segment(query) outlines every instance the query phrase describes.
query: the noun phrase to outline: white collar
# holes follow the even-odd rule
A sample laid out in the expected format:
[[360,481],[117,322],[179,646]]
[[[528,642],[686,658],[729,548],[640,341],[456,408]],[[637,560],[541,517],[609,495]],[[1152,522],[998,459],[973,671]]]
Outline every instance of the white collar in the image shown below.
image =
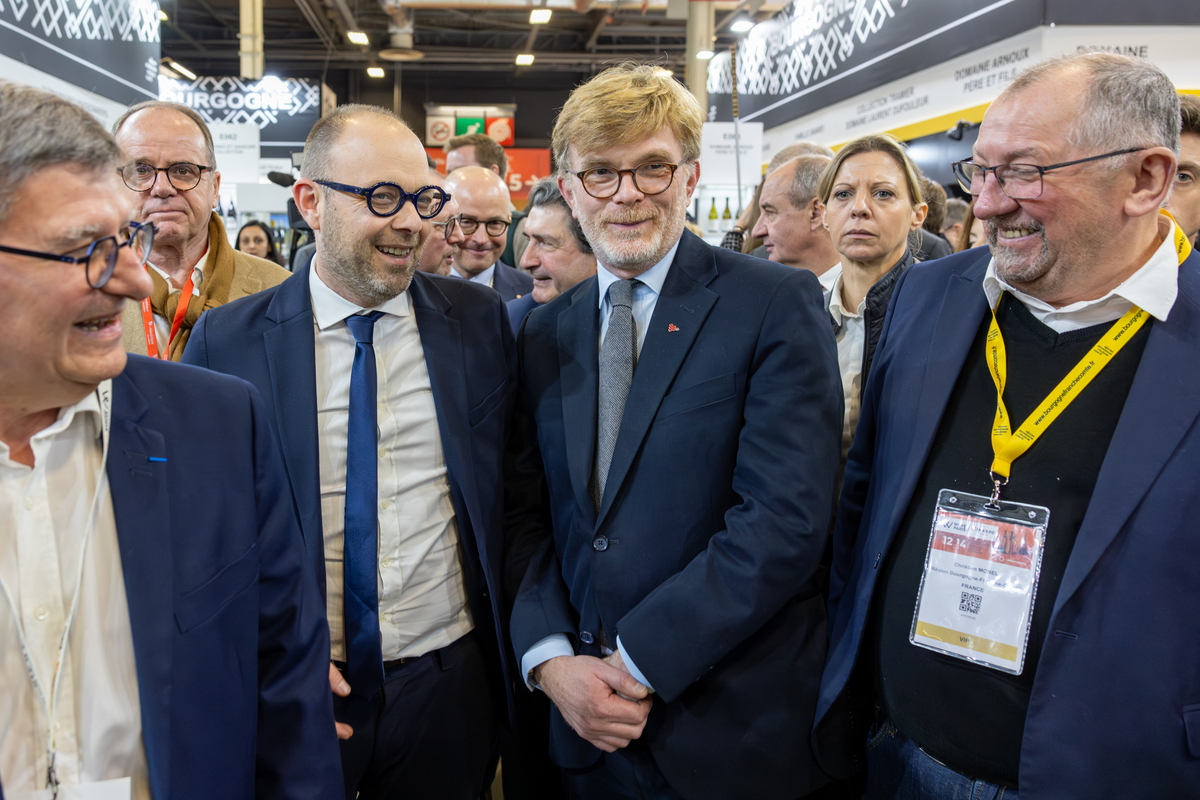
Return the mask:
[[1178,281],[1179,263],[1174,244],[1175,222],[1163,214],[1159,218],[1159,231],[1164,240],[1146,263],[1117,287],[1101,298],[1078,302],[1058,308],[1014,288],[995,274],[995,258],[990,259],[983,281],[983,287],[990,307],[995,308],[1003,292],[1007,291],[1028,307],[1041,311],[1054,313],[1061,318],[1082,313],[1118,298],[1141,308],[1160,321],[1165,321],[1178,296]]
[[[673,262],[681,240],[677,240],[673,247],[667,252],[663,259],[652,267],[634,278],[653,291],[655,295],[660,295],[669,269]],[[599,292],[599,306],[603,308],[608,288],[614,283],[621,279],[612,273],[607,266],[598,261],[597,275]]]
[[839,271],[830,290],[828,307],[837,324],[841,326],[846,318],[861,318],[865,302],[865,298],[860,303],[856,313],[850,313],[844,310],[842,303],[843,272]]
[[377,310],[397,316],[408,316],[410,307],[407,290],[385,301],[373,309],[365,309],[343,297],[325,284],[314,265],[310,269],[309,287],[312,303],[314,317],[319,328],[325,330],[353,315],[370,310]]

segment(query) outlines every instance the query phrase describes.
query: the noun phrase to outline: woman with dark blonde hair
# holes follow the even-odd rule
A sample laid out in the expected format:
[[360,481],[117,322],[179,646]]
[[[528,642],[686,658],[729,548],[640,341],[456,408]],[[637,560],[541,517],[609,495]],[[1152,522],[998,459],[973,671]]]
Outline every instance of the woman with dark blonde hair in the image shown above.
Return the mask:
[[904,144],[888,134],[859,137],[841,148],[822,176],[818,189],[827,228],[842,265],[842,273],[832,287],[827,305],[835,327],[845,403],[842,456],[844,461],[857,424],[863,388],[891,294],[901,274],[915,262],[909,246],[909,234],[921,228],[928,209],[921,192],[920,173],[907,154]]

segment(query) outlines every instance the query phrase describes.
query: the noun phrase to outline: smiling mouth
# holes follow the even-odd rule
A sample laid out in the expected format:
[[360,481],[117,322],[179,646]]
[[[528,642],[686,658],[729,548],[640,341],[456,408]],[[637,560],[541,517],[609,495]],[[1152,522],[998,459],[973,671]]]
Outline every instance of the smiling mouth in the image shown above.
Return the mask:
[[89,333],[97,332],[105,329],[117,324],[119,314],[115,313],[110,315],[90,319],[75,323],[74,327]]
[[407,258],[412,252],[412,248],[389,247],[377,246],[376,249],[386,255],[398,258]]
[[1020,228],[1018,229],[1002,229],[997,231],[997,238],[1002,239],[1015,239],[1033,235],[1038,232],[1036,228]]

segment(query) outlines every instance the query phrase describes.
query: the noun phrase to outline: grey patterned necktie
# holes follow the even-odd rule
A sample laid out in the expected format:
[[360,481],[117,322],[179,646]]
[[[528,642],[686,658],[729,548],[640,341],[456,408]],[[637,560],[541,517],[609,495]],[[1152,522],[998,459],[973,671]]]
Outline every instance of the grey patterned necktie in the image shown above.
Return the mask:
[[595,510],[599,510],[637,360],[637,334],[632,312],[632,293],[637,280],[622,280],[609,285],[608,296],[612,308],[606,334],[599,352],[599,382],[597,438],[594,468],[591,484],[591,494]]

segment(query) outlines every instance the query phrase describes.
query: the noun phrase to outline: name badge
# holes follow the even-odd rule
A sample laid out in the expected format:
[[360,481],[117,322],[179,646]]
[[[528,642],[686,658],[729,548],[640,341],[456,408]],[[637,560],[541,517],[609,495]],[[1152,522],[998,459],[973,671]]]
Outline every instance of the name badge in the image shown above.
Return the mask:
[[949,490],[940,491],[909,639],[915,645],[1019,676],[1023,669],[1042,558],[1050,509]]
[[[58,791],[58,800],[130,800],[132,793],[131,779],[127,777],[78,785],[60,785]],[[13,795],[11,800],[51,800],[53,793],[50,789]]]

